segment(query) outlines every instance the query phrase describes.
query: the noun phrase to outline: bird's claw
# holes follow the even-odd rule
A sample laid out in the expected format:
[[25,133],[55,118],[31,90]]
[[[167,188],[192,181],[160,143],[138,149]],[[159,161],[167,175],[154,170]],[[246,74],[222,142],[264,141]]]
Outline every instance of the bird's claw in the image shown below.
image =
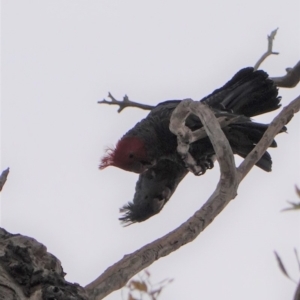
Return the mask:
[[201,159],[198,163],[199,165],[206,170],[208,169],[212,169],[214,167],[214,163],[212,159],[209,157],[205,157],[207,158]]
[[212,158],[208,157],[201,158],[201,159],[196,162],[191,155],[185,159],[184,158],[185,164],[187,169],[195,175],[198,176],[204,175],[205,174],[207,169],[212,169],[214,166],[214,162]]
[[199,174],[194,174],[198,176],[205,174],[205,173],[207,169],[212,169],[214,167],[214,163],[212,159],[210,157],[207,157],[203,158],[197,162],[197,164],[202,170],[203,171]]

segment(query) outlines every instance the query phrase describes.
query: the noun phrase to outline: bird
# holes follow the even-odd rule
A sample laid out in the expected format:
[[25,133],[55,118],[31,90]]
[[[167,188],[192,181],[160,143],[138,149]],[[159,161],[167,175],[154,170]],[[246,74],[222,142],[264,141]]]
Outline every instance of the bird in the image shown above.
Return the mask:
[[[260,140],[269,125],[252,121],[251,117],[263,114],[279,108],[281,99],[278,95],[278,89],[265,71],[261,70],[255,70],[250,66],[239,71],[222,87],[199,101],[208,105],[216,117],[223,116],[234,119],[234,122],[222,128],[224,133],[227,138],[234,153],[242,157],[246,157]],[[161,160],[167,159],[185,167],[183,159],[177,152],[177,137],[169,130],[170,116],[181,100],[169,100],[160,103],[150,111],[148,115],[122,136],[114,148],[108,148],[101,161],[99,168],[102,170],[109,166],[114,166],[124,170],[141,174],[154,166]],[[206,170],[214,167],[211,157],[215,155],[213,147],[207,136],[190,144],[189,152],[201,167],[202,171],[200,175],[204,174]],[[266,152],[255,165],[267,172],[271,171],[272,163],[270,153]],[[190,115],[186,120],[185,125],[193,131],[204,126],[196,115]],[[274,139],[269,147],[277,147]],[[280,132],[287,131],[284,126]]]
[[170,160],[166,159],[161,159],[158,163],[141,174],[140,174],[136,184],[134,197],[132,202],[129,202],[120,209],[120,212],[124,214],[119,219],[124,226],[127,226],[137,222],[142,222],[159,213],[174,193],[178,185],[189,172],[185,167]]
[[[133,200],[124,205],[119,211],[124,214],[118,219],[126,226],[138,222],[142,222],[159,213],[174,193],[177,187],[189,171],[181,156],[177,152],[177,138],[169,129],[170,117],[181,100],[169,100],[160,103],[150,111],[147,117],[139,122],[131,129],[123,135],[114,148],[109,148],[101,161],[99,168],[104,169],[109,166],[114,166],[127,171],[138,173],[139,177],[135,189]],[[225,116],[234,121],[222,129],[230,144],[234,153],[244,158],[248,155],[259,141],[269,125],[252,121],[252,117],[279,109],[281,99],[278,95],[278,90],[274,82],[268,78],[268,74],[262,70],[254,70],[251,66],[237,72],[226,84],[209,95],[199,101],[208,105],[217,117]],[[203,175],[207,169],[213,168],[215,154],[212,144],[207,136],[190,144],[189,152],[201,168],[201,173],[195,175]],[[272,167],[271,155],[266,151],[256,165],[264,171],[270,172]],[[193,131],[204,126],[196,115],[190,115],[186,120],[185,125]],[[277,147],[274,139],[269,147]],[[286,132],[285,125],[280,132]]]

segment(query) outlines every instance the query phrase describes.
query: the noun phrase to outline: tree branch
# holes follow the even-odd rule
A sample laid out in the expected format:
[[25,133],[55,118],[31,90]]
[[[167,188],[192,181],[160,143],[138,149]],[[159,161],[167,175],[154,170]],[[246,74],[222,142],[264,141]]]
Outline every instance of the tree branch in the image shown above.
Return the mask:
[[102,299],[111,292],[124,286],[129,279],[140,271],[150,265],[156,260],[167,255],[195,239],[213,220],[222,210],[236,195],[237,182],[232,151],[229,144],[214,115],[208,107],[204,107],[198,102],[196,103],[184,100],[179,105],[184,106],[189,102],[192,106],[192,110],[196,112],[204,125],[210,137],[215,148],[217,157],[220,161],[221,174],[221,178],[215,191],[199,211],[198,211],[189,219],[175,230],[129,255],[125,255],[124,258],[109,268],[94,281],[86,286],[85,288],[92,300],[97,300]]
[[272,142],[274,138],[281,129],[286,124],[290,121],[294,114],[298,112],[300,108],[300,95],[283,109],[274,119],[271,123],[260,141],[255,147],[248,155],[238,168],[238,172],[241,180],[246,176],[253,166],[261,157],[266,150]]
[[273,55],[271,54],[277,55],[280,53],[278,52],[273,52],[273,41],[275,38],[276,34],[278,30],[278,28],[274,30],[273,30],[269,36],[268,34],[268,45],[267,50],[261,57],[257,62],[254,67],[254,70],[257,70],[262,63],[268,56]]
[[[291,88],[295,87],[299,83],[300,79],[300,61],[292,68],[286,68],[287,74],[283,76],[279,77],[270,77],[270,79],[274,81],[278,87]],[[156,106],[154,106],[140,103],[129,100],[129,97],[126,95],[124,96],[122,101],[118,100],[113,97],[109,92],[108,97],[112,100],[108,101],[104,99],[96,103],[100,104],[117,105],[119,106],[118,113],[120,113],[124,108],[129,107],[136,107],[145,110],[150,110]],[[257,70],[266,58],[271,55],[278,55],[280,52],[273,52],[273,42],[277,33],[278,28],[269,33],[271,34],[267,36],[268,42],[267,51],[261,56],[254,66],[254,70]],[[202,128],[200,135],[204,132]]]
[[110,94],[109,92],[108,97],[112,100],[108,101],[104,99],[101,101],[96,102],[99,104],[117,105],[119,106],[118,113],[120,113],[124,108],[129,107],[135,107],[146,110],[150,110],[155,107],[154,106],[143,104],[129,100],[128,96],[126,95],[124,96],[122,101],[118,100],[113,97],[111,93]]
[[[191,110],[199,116],[212,143],[215,148],[216,154],[220,164],[221,173],[219,182],[216,189],[205,204],[189,219],[176,229],[166,235],[130,254],[123,257],[119,262],[108,268],[105,272],[92,282],[85,287],[89,295],[91,300],[97,300],[102,299],[111,292],[124,286],[129,279],[143,269],[147,267],[160,258],[166,256],[180,248],[182,246],[192,241],[205,229],[236,195],[239,184],[269,146],[271,141],[286,122],[289,121],[293,114],[299,111],[300,103],[300,96],[281,111],[271,124],[261,140],[236,171],[233,164],[232,152],[219,124],[212,113],[208,113],[206,108],[203,109],[199,102],[191,102]],[[177,120],[179,124],[183,124],[182,120]],[[186,105],[187,101],[183,101],[182,106]]]
[[0,176],[0,191],[2,191],[4,185],[7,179],[7,177],[9,173],[9,168],[8,168],[2,172]]
[[286,70],[287,74],[281,77],[270,77],[270,79],[274,81],[278,87],[291,88],[295,87],[299,82],[300,80],[300,61],[292,68],[286,68]]
[[[295,87],[299,82],[300,80],[300,61],[292,68],[286,68],[286,70],[287,74],[283,76],[279,77],[270,77],[270,79],[274,81],[278,87],[291,88]],[[268,46],[267,50],[261,57],[257,62],[254,67],[254,70],[257,70],[265,59],[269,56],[273,54],[278,56],[279,52],[274,52],[273,49],[273,42],[277,33],[278,29],[278,28],[274,30],[273,30],[269,36],[268,34]]]

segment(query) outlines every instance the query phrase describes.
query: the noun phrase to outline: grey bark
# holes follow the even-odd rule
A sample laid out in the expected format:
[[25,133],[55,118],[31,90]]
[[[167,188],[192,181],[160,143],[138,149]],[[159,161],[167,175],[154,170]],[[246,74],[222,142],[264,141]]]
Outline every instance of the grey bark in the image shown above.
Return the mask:
[[35,239],[17,234],[8,233],[5,229],[0,228],[0,300],[87,300],[88,297],[84,289],[77,284],[68,283],[64,278],[65,274],[59,260],[53,255],[48,252],[45,246],[35,240]]

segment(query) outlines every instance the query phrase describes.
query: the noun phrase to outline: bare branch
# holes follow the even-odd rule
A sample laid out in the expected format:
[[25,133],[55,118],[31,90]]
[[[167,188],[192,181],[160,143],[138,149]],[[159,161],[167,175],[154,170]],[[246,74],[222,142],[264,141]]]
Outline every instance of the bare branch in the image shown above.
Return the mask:
[[281,77],[270,77],[270,79],[274,81],[278,87],[291,88],[295,87],[299,82],[300,80],[300,61],[292,68],[286,68],[286,70],[287,74]]
[[[216,119],[212,112],[202,104],[198,102],[194,102],[190,99],[181,102],[173,113],[170,125],[170,130],[177,135],[178,141],[178,151],[185,160],[190,164],[191,168],[196,165],[194,160],[189,153],[189,144],[208,135],[213,145],[220,165],[221,173],[220,180],[216,189],[206,203],[195,214],[179,227],[163,237],[126,256],[108,269],[94,281],[85,287],[91,299],[96,300],[101,299],[111,292],[124,286],[129,279],[143,269],[150,265],[156,260],[169,254],[186,244],[194,240],[214,219],[236,195],[238,186],[254,165],[261,157],[269,146],[276,135],[300,108],[300,97],[298,97],[277,116],[270,125],[261,140],[236,170],[235,166],[232,151],[226,138],[221,128],[235,121],[233,120]],[[300,80],[300,62],[293,68],[288,68],[286,76],[270,78],[280,87],[293,87],[297,85]],[[151,109],[154,107],[130,101],[126,95],[122,101],[117,100],[109,93],[110,102],[105,100],[97,102],[114,105],[119,105],[119,113],[126,107],[132,106],[144,109]],[[196,114],[201,120],[205,127],[193,132],[183,124],[190,113]],[[259,59],[254,68],[256,70],[269,55],[280,53],[272,51],[273,45],[273,41],[278,29],[275,29],[268,37],[268,48],[266,53]]]
[[273,52],[273,41],[275,37],[278,30],[278,28],[274,30],[273,30],[269,36],[268,34],[268,46],[267,50],[261,57],[257,62],[254,67],[254,70],[257,70],[262,63],[268,56],[273,55],[271,54],[277,55],[280,53],[278,52]]
[[294,114],[298,112],[300,108],[300,96],[299,96],[283,109],[274,119],[271,123],[260,141],[255,147],[248,155],[238,168],[238,171],[241,177],[241,180],[246,176],[253,166],[261,157],[272,142],[274,138],[277,134],[283,127],[286,124],[290,121]]
[[[296,86],[300,81],[300,61],[292,68],[286,68],[287,74],[283,76],[279,77],[270,77],[270,79],[274,81],[278,87],[288,88],[292,88]],[[118,113],[120,113],[124,108],[129,107],[134,107],[139,108],[145,110],[150,110],[156,106],[154,106],[140,103],[129,100],[127,95],[124,96],[122,101],[118,100],[113,97],[111,93],[109,93],[108,96],[111,100],[111,101],[104,100],[96,102],[100,104],[117,105],[119,106]],[[276,52],[272,52],[272,42],[277,31],[277,28],[268,37],[269,42],[268,46],[268,50],[256,64],[254,68],[256,70],[265,58],[271,54],[279,54]],[[193,132],[194,139],[196,140],[206,136],[205,130],[202,128]],[[225,118],[218,120],[222,127],[229,125],[232,122],[234,122],[234,119],[228,120]],[[272,53],[267,54],[270,48]]]
[[[286,68],[286,70],[287,74],[283,76],[279,77],[270,77],[270,79],[274,81],[278,87],[291,88],[295,87],[298,84],[300,80],[300,61],[292,68]],[[257,62],[254,67],[254,70],[257,70],[265,59],[272,54],[277,55],[280,53],[278,52],[274,52],[273,49],[273,42],[277,33],[278,29],[278,28],[274,30],[273,30],[269,36],[268,34],[268,46],[267,50],[261,57]]]
[[[300,95],[278,115],[271,124],[262,139],[239,167],[237,174],[232,161],[232,152],[218,122],[213,114],[207,113],[202,104],[192,102],[192,108],[200,118],[205,127],[207,133],[210,138],[213,145],[220,164],[221,173],[219,182],[216,189],[205,204],[190,218],[175,230],[132,253],[124,256],[121,260],[108,268],[105,272],[92,282],[85,287],[89,295],[91,300],[97,300],[102,299],[111,292],[120,288],[125,285],[130,278],[160,258],[166,256],[180,248],[182,246],[192,241],[203,231],[237,194],[238,185],[266,150],[275,136],[279,131],[299,109],[300,105]],[[182,120],[177,120],[179,124],[183,124]],[[219,142],[220,138],[224,141]],[[186,105],[187,101],[182,106]]]
[[[134,275],[151,264],[156,260],[169,254],[187,243],[191,242],[201,233],[236,195],[237,183],[237,178],[233,160],[233,156],[232,151],[217,120],[209,109],[198,102],[195,104],[190,102],[199,117],[205,125],[207,132],[211,139],[220,163],[221,173],[221,178],[215,191],[201,209],[196,212],[192,217],[175,230],[150,244],[145,246],[131,254],[126,256],[114,265],[110,267],[94,281],[85,287],[88,292],[91,299],[94,300],[102,299],[109,293],[123,286]],[[188,101],[182,101],[183,107]]]
[[2,189],[7,179],[7,177],[9,173],[9,168],[5,169],[7,170],[4,170],[0,176],[0,191],[2,191]]
[[108,96],[111,100],[111,101],[104,100],[96,102],[99,104],[117,105],[119,106],[118,113],[120,113],[124,108],[129,107],[135,107],[146,110],[150,110],[155,107],[154,106],[143,104],[129,100],[128,96],[126,95],[124,96],[122,101],[118,100],[113,97],[111,93],[109,93]]

